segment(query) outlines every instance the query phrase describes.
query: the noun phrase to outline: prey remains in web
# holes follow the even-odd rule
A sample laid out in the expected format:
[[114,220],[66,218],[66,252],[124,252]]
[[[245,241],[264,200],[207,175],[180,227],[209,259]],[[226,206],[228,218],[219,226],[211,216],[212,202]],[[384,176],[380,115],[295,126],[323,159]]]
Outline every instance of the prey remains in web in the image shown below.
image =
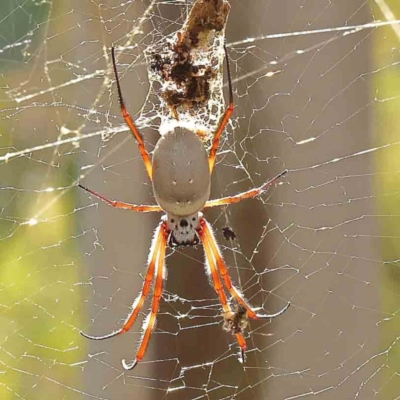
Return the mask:
[[[243,334],[247,319],[274,318],[287,311],[290,303],[277,313],[271,314],[260,314],[245,300],[243,295],[232,283],[226,266],[210,225],[204,217],[201,211],[206,208],[232,204],[260,195],[272,184],[288,172],[285,170],[259,187],[231,196],[213,200],[209,200],[212,173],[215,163],[220,137],[233,111],[233,94],[228,55],[225,46],[225,53],[229,90],[229,103],[214,134],[209,153],[196,132],[179,126],[161,136],[157,143],[151,160],[145,146],[143,138],[126,109],[123,99],[116,64],[114,47],[111,52],[121,112],[136,141],[148,175],[153,185],[153,192],[157,205],[137,205],[111,200],[81,185],[80,187],[113,207],[140,212],[165,212],[155,232],[150,249],[148,266],[142,289],[133,304],[132,309],[121,328],[109,334],[101,336],[91,336],[81,332],[84,337],[94,340],[107,339],[129,331],[137,317],[155,279],[153,291],[151,309],[143,324],[143,335],[134,360],[130,362],[122,361],[123,367],[127,370],[134,368],[144,357],[155,323],[163,288],[166,246],[192,246],[202,242],[206,258],[207,270],[211,277],[212,283],[221,303],[225,322],[225,328],[234,334],[241,351],[241,358],[244,363],[246,344]],[[233,313],[224,290],[224,285],[239,307]]]
[[223,313],[224,322],[223,324],[223,328],[226,332],[230,332],[234,335],[244,332],[248,325],[247,309],[241,304],[236,303],[233,309],[233,313]]
[[210,99],[215,91],[214,87],[218,85],[222,61],[220,53],[217,49],[221,49],[224,42],[224,36],[227,18],[230,10],[230,6],[227,0],[196,0],[191,9],[182,28],[172,42],[166,43],[162,48],[152,52],[150,68],[154,75],[153,80],[160,80],[161,87],[158,91],[159,96],[165,103],[173,117],[178,120],[183,112],[188,113],[193,116],[201,110],[208,108],[211,103]]

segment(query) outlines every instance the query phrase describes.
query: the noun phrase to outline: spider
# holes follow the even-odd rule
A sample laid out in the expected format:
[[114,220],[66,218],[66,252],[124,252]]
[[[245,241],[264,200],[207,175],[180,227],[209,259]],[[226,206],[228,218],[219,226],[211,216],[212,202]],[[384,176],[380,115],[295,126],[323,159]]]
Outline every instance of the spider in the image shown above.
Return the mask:
[[228,226],[222,228],[223,235],[226,240],[234,240],[236,239],[236,235],[232,228]]
[[[94,340],[104,340],[129,331],[137,317],[155,279],[151,309],[143,325],[143,334],[134,361],[128,363],[122,359],[122,366],[127,370],[134,368],[144,357],[156,319],[163,287],[166,247],[197,245],[201,240],[205,253],[207,270],[211,277],[212,283],[221,303],[225,317],[234,316],[224,291],[223,284],[238,304],[245,309],[247,316],[252,319],[277,317],[288,309],[290,302],[281,310],[274,314],[259,314],[248,304],[239,290],[232,284],[227,268],[215,239],[211,226],[203,216],[201,209],[231,204],[259,195],[286,173],[287,169],[261,186],[233,196],[213,200],[209,200],[211,182],[210,177],[214,167],[220,137],[233,111],[233,94],[227,49],[224,46],[229,88],[229,104],[221,119],[214,136],[209,155],[196,132],[178,127],[162,136],[157,143],[151,160],[145,147],[143,138],[126,109],[122,95],[115,59],[115,50],[113,46],[111,53],[121,113],[136,141],[148,175],[153,185],[154,197],[158,205],[137,205],[111,200],[79,184],[78,186],[112,207],[140,212],[161,212],[165,213],[155,231],[150,250],[147,270],[141,291],[133,303],[131,312],[120,329],[103,336],[93,336],[80,332],[84,337]],[[246,343],[240,329],[235,334],[237,342],[241,350],[241,355],[243,362]]]

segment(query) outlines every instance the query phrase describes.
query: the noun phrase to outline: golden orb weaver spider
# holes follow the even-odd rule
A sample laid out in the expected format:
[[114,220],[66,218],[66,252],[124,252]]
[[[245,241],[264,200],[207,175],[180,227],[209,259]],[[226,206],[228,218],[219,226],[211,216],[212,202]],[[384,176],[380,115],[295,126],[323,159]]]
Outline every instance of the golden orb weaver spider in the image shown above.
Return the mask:
[[[143,335],[134,362],[128,363],[122,360],[123,367],[127,370],[134,368],[144,356],[156,319],[163,287],[166,246],[196,245],[200,239],[203,245],[208,268],[214,288],[219,297],[226,319],[234,316],[225,294],[223,284],[241,308],[243,316],[253,319],[278,317],[288,309],[290,302],[281,310],[274,314],[258,314],[246,301],[241,293],[232,283],[211,227],[200,211],[205,208],[231,204],[259,195],[287,172],[287,169],[261,186],[236,195],[214,200],[209,200],[211,181],[210,177],[213,170],[220,137],[233,111],[233,93],[227,48],[224,46],[226,59],[229,91],[229,104],[221,119],[214,136],[209,155],[196,132],[182,128],[176,128],[162,136],[157,143],[151,160],[145,147],[143,138],[125,107],[120,86],[113,47],[111,53],[118,94],[121,113],[136,140],[148,175],[153,184],[154,197],[158,205],[137,205],[111,200],[79,184],[79,187],[113,207],[141,212],[164,212],[160,223],[155,231],[149,254],[149,261],[142,289],[133,304],[131,312],[120,329],[103,336],[91,336],[81,332],[84,337],[94,340],[107,339],[129,331],[138,315],[150,289],[154,276],[155,280],[151,309],[143,324]],[[243,362],[246,343],[241,330],[237,329],[234,333],[241,352]]]

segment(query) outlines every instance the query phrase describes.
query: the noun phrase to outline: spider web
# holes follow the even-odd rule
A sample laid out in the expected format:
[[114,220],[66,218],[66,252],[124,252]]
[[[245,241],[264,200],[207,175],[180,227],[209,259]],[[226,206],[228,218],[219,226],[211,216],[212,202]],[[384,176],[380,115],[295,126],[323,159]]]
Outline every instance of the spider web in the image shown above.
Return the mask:
[[[128,398],[153,399],[395,399],[400,398],[399,319],[400,303],[398,198],[398,143],[400,7],[395,0],[354,1],[232,0],[226,35],[234,84],[235,112],[222,141],[213,178],[212,199],[232,195],[261,184],[287,167],[290,173],[260,198],[205,212],[214,229],[232,278],[252,305],[273,313],[290,301],[292,306],[285,314],[271,321],[251,321],[245,333],[248,347],[246,364],[239,363],[236,339],[222,330],[222,309],[204,271],[204,258],[201,247],[168,250],[167,261],[168,274],[155,331],[144,359],[133,371],[122,370],[121,359],[133,360],[149,301],[129,333],[106,341],[91,342],[78,335],[80,330],[93,335],[107,334],[121,326],[142,283],[151,238],[160,216],[115,210],[76,188],[78,181],[112,199],[141,204],[154,204],[151,188],[136,145],[120,115],[110,60],[110,45],[117,46],[118,67],[125,101],[151,152],[159,136],[158,127],[167,115],[148,79],[148,55],[162,39],[175,37],[191,7],[192,1],[68,1],[10,0],[2,2],[0,23],[1,77],[1,166],[0,399],[123,399]],[[225,240],[221,230],[228,226],[235,230],[236,240]],[[215,99],[219,114],[224,109]]]

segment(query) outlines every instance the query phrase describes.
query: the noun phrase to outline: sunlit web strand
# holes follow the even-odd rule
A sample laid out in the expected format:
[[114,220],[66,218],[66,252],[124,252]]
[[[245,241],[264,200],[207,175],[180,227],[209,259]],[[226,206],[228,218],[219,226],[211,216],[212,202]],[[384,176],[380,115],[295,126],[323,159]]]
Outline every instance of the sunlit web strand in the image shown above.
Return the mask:
[[228,47],[257,42],[262,40],[271,39],[276,39],[290,37],[301,36],[305,36],[309,35],[326,33],[345,32],[346,35],[354,33],[359,32],[366,29],[371,29],[385,26],[392,25],[400,24],[400,20],[396,20],[377,22],[372,22],[360,25],[342,26],[334,28],[326,28],[313,30],[303,31],[290,32],[258,36],[249,38],[235,42],[231,42]]

